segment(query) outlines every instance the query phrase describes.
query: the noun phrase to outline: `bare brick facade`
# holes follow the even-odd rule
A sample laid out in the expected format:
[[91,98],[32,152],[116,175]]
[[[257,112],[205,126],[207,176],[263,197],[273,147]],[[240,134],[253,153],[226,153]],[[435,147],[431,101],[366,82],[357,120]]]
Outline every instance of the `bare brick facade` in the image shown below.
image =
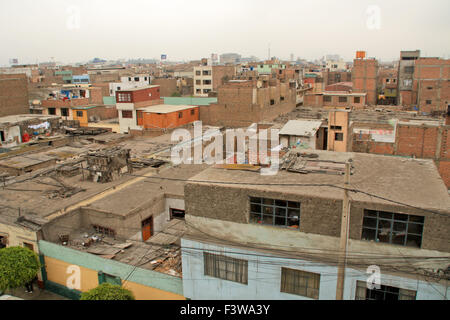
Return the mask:
[[0,76],[0,117],[4,116],[20,114],[29,114],[28,88],[28,82],[26,74],[4,74]]

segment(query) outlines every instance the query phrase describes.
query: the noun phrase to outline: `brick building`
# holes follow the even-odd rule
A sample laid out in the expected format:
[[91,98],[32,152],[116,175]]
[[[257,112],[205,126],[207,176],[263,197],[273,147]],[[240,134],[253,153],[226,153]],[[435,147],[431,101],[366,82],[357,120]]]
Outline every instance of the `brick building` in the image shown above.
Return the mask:
[[419,58],[415,61],[414,68],[412,90],[412,95],[413,103],[418,106],[419,111],[429,113],[443,114],[447,112],[447,109],[450,105],[450,59],[432,58]]
[[206,124],[211,125],[237,127],[248,126],[254,123],[265,121],[271,121],[280,115],[292,111],[296,106],[296,89],[287,83],[281,83],[276,79],[268,80],[234,80],[230,81],[218,88],[218,103],[200,107],[200,119]]
[[351,139],[352,151],[378,154],[402,156],[416,158],[433,159],[444,182],[449,189],[450,187],[450,126],[445,124],[441,121],[411,120],[406,121],[404,120],[393,124],[371,123],[353,123],[351,129],[352,134]]
[[352,72],[353,92],[358,93],[367,93],[366,103],[369,105],[376,105],[377,101],[377,84],[378,66],[378,62],[376,59],[356,58],[354,61]]
[[[276,175],[266,176],[256,172],[210,168],[193,177],[185,187],[185,219],[189,230],[182,239],[183,279],[184,296],[190,299],[268,299],[337,300],[339,265],[339,253],[344,251],[346,257],[343,300],[385,299],[400,300],[444,299],[447,290],[446,277],[424,277],[425,272],[436,275],[438,269],[446,270],[448,266],[448,254],[450,201],[445,187],[432,161],[419,159],[405,160],[401,158],[367,154],[315,151],[291,152],[283,159],[281,168]],[[351,184],[359,192],[352,192],[346,221],[342,211],[345,199],[343,169],[351,161]],[[375,264],[383,271],[379,288],[366,288],[367,268]],[[221,273],[221,264],[235,266]],[[295,165],[285,166],[293,154]],[[341,223],[347,223],[348,232],[341,231]],[[344,238],[347,245],[344,250],[339,245]]]
[[30,113],[29,109],[28,92],[28,82],[26,74],[0,74],[0,116],[4,116],[20,114],[25,114]]
[[159,104],[163,103],[160,97],[160,87],[157,85],[149,85],[151,86],[116,91],[116,106],[119,116],[120,133],[128,133],[132,130],[142,130],[141,126],[138,124],[137,109]]
[[415,61],[420,57],[420,50],[413,51],[400,51],[400,59],[398,69],[398,93],[399,97],[398,101],[399,105],[403,105],[408,106],[413,104],[412,93],[413,82],[414,68]]

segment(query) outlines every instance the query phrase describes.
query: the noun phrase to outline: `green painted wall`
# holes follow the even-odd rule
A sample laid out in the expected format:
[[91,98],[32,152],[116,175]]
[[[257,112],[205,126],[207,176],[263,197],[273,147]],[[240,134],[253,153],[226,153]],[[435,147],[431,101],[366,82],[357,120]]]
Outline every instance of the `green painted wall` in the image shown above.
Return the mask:
[[[39,240],[39,246],[40,254],[72,264],[84,267],[92,270],[99,271],[125,279],[135,267],[130,265],[112,260],[101,258],[95,255],[83,252],[42,240]],[[132,274],[128,279],[128,281],[170,292],[180,295],[183,295],[182,279],[162,273],[140,268],[136,268]]]
[[207,106],[213,103],[217,103],[217,98],[211,98],[189,97],[163,97],[164,101],[164,104],[171,105],[184,105],[203,106]]

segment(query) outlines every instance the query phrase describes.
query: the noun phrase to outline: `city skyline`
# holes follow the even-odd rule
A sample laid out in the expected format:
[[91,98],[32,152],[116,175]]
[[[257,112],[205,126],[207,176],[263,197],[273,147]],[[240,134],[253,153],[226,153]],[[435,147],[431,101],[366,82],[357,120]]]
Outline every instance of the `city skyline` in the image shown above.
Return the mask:
[[328,54],[338,54],[346,61],[351,61],[356,50],[367,51],[368,56],[384,61],[398,60],[400,50],[421,50],[423,56],[448,57],[450,50],[450,42],[443,42],[450,27],[450,22],[444,17],[450,8],[450,2],[438,0],[425,3],[421,1],[348,1],[344,3],[324,0],[312,2],[280,0],[276,9],[268,10],[269,1],[230,1],[225,4],[200,0],[194,3],[176,0],[163,2],[127,1],[127,10],[122,10],[118,2],[88,1],[38,1],[19,0],[14,2],[1,2],[0,26],[9,32],[2,33],[0,39],[6,49],[0,53],[0,65],[9,65],[9,59],[17,58],[21,65],[54,60],[69,63],[86,61],[98,56],[108,60],[140,58],[158,58],[162,54],[167,54],[170,61],[196,60],[214,53],[236,52],[245,57],[254,55],[263,60],[268,58],[269,44],[271,55],[288,60],[291,54],[310,61]]

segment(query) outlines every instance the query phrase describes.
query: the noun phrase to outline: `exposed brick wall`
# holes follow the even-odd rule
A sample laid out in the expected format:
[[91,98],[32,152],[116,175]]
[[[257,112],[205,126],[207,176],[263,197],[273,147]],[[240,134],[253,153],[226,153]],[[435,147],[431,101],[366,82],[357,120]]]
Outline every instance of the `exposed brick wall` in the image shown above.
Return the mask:
[[200,120],[209,125],[237,127],[243,127],[257,122],[270,121],[283,114],[290,113],[296,106],[296,94],[295,89],[290,89],[288,85],[283,83],[263,88],[256,88],[252,81],[241,83],[228,83],[218,89],[218,103],[200,107]]
[[357,133],[352,134],[352,139],[351,143],[353,152],[361,152],[379,154],[404,156],[431,159],[435,160],[436,165],[446,186],[450,189],[450,141],[449,136],[450,126],[428,126],[406,125],[402,124],[397,127],[396,141],[391,143],[372,141],[367,134],[361,136]]
[[225,83],[224,78],[225,77],[226,78],[227,76],[228,80],[230,80],[234,77],[236,73],[236,69],[235,66],[213,66],[212,69],[212,78],[213,90],[217,90],[217,88]]
[[354,65],[352,71],[353,92],[367,92],[367,98],[366,102],[370,105],[375,105],[377,100],[377,84],[378,64],[377,60],[373,59],[354,59]]
[[178,92],[177,83],[177,79],[173,78],[158,78],[152,80],[152,85],[159,85],[160,87],[160,96],[165,97],[170,97],[173,93]]
[[30,114],[28,96],[28,82],[26,74],[5,74],[0,76],[0,116],[5,116],[19,114]]
[[89,99],[91,104],[103,104],[103,91],[101,87],[91,87],[90,90],[90,95]]

